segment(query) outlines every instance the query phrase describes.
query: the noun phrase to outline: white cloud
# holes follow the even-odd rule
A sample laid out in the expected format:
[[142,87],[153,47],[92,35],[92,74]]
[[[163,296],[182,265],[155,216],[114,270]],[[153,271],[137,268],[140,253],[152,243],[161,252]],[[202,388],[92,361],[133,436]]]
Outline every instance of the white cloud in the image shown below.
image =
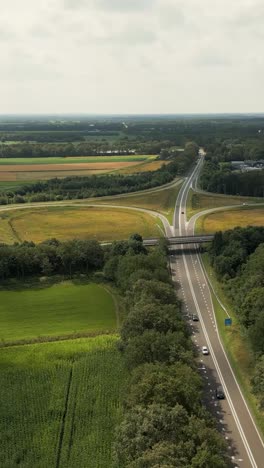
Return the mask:
[[262,18],[264,14],[262,0],[181,0],[49,0],[38,2],[31,0],[10,0],[1,6],[0,40],[1,65],[1,106],[2,112],[130,112],[194,112],[263,111],[262,79],[264,71]]

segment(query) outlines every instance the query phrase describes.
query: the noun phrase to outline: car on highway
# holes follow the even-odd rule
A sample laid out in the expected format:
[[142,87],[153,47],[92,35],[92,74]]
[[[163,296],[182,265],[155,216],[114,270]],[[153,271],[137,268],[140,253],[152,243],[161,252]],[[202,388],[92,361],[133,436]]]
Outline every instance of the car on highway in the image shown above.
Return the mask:
[[198,315],[194,314],[192,314],[192,321],[199,321],[199,319]]
[[209,355],[209,351],[207,347],[205,346],[203,346],[202,349],[202,354],[205,355]]
[[215,391],[216,398],[219,399],[225,399],[225,396],[222,386],[218,386]]
[[181,214],[184,214],[184,211],[182,211]]

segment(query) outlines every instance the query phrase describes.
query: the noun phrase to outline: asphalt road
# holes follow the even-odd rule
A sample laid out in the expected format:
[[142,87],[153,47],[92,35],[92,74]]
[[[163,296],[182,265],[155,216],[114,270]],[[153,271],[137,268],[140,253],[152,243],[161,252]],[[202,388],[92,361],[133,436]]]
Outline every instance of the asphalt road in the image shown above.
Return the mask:
[[[223,347],[218,333],[210,291],[202,266],[197,247],[191,246],[172,247],[173,251],[170,257],[173,280],[184,305],[183,312],[190,327],[194,344],[197,348],[199,363],[199,369],[204,379],[204,402],[217,419],[219,428],[228,444],[231,459],[236,467],[252,468],[260,468],[264,466],[264,445],[239,386]],[[203,157],[201,158],[190,177],[186,181],[179,193],[175,207],[174,220],[174,235],[192,235],[194,224],[186,222],[186,204],[189,188],[196,185],[196,178],[201,166]],[[226,396],[225,400],[217,400],[215,396],[215,388],[221,384]],[[204,345],[208,347],[210,355],[206,356],[202,355],[200,348]],[[199,322],[193,322],[190,317],[194,313],[199,316]]]

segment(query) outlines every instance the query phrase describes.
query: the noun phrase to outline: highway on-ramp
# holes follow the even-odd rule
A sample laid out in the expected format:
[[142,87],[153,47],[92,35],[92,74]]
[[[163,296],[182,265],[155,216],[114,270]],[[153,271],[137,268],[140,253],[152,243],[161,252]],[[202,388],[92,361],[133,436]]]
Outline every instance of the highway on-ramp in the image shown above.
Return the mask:
[[[189,249],[185,247],[171,247],[172,251],[170,258],[171,268],[174,282],[183,301],[183,312],[191,328],[193,341],[198,353],[199,369],[204,380],[204,402],[217,419],[219,428],[227,442],[231,458],[235,467],[254,468],[260,468],[264,466],[264,448],[263,441],[239,386],[221,341],[218,331],[209,286],[203,268],[197,247],[190,245]],[[193,172],[181,188],[176,203],[174,217],[174,236],[182,236],[193,235],[193,224],[188,224],[186,220],[186,206],[189,188],[196,185],[196,179],[203,161],[203,157],[201,157]],[[224,390],[226,398],[220,401],[216,399],[215,390],[221,384]],[[203,355],[201,351],[202,346],[207,346],[209,350],[209,355]],[[192,322],[192,314],[198,314],[199,322]]]

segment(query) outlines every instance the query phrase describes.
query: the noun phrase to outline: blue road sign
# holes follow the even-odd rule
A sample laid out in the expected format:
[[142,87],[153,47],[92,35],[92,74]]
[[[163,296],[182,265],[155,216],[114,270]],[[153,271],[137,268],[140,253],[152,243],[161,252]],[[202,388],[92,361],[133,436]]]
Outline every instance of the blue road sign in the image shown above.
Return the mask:
[[230,318],[226,318],[225,321],[225,326],[231,326],[232,324],[232,319]]

